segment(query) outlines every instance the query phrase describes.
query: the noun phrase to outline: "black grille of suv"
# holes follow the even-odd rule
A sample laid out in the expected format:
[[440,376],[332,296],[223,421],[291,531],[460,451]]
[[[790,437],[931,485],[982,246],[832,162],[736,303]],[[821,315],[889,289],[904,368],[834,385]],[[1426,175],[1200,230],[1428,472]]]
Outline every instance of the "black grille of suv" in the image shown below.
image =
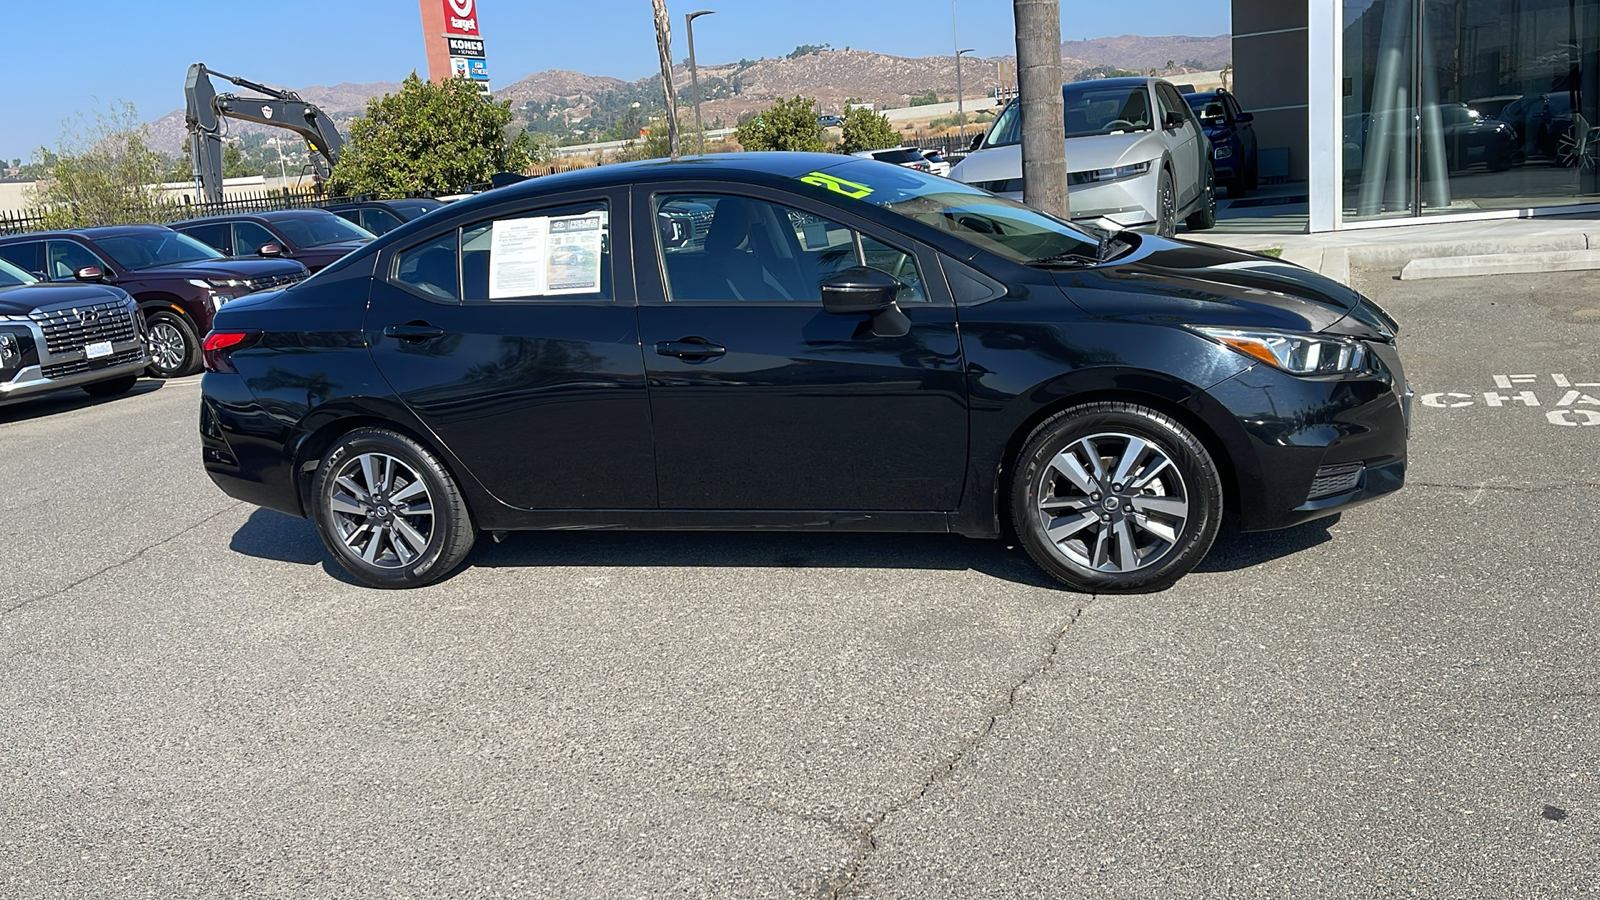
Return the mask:
[[80,352],[87,344],[102,341],[122,343],[137,339],[136,327],[126,304],[119,301],[104,302],[47,310],[37,310],[29,316],[43,331],[48,351],[52,354]]
[[95,367],[103,368],[144,361],[144,351],[141,347],[119,352],[94,363],[82,359],[54,365],[44,366],[41,371],[45,378],[59,378],[90,371]]

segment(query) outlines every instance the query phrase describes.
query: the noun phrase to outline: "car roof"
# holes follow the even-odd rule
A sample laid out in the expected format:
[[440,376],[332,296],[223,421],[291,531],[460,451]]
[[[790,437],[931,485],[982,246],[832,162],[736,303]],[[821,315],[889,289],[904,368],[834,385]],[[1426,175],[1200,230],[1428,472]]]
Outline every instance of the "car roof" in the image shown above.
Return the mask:
[[83,237],[91,240],[103,238],[170,230],[166,225],[142,224],[139,225],[105,226],[76,229],[60,229],[51,231],[23,233],[0,236],[0,243],[13,243],[23,239],[36,240],[54,237]]
[[1111,87],[1132,87],[1157,83],[1167,83],[1165,79],[1142,76],[1129,76],[1114,78],[1096,79],[1074,82],[1069,82],[1064,86],[1089,85]]
[[182,220],[171,223],[171,227],[187,226],[219,222],[244,220],[275,221],[290,219],[312,217],[323,214],[333,215],[328,210],[320,208],[306,209],[253,211],[244,211],[232,213],[222,213]]

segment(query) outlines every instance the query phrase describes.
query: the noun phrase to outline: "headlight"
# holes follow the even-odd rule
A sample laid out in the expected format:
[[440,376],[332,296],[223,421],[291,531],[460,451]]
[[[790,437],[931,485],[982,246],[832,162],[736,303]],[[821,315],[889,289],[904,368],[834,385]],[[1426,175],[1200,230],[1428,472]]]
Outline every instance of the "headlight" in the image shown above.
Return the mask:
[[1367,370],[1367,349],[1363,343],[1355,339],[1306,335],[1285,332],[1240,330],[1194,326],[1194,331],[1254,359],[1295,375],[1331,375],[1357,373]]
[[1151,160],[1121,167],[1082,171],[1069,173],[1069,185],[1097,184],[1125,180],[1139,177],[1148,173],[1152,167]]
[[20,367],[21,357],[21,348],[16,336],[8,332],[0,332],[0,369],[14,369]]
[[1233,151],[1231,147],[1225,145],[1214,148],[1214,159],[1220,159],[1231,158]]
[[228,278],[210,278],[206,279],[190,279],[188,283],[195,286],[210,289],[219,289],[234,288],[248,285],[247,280]]

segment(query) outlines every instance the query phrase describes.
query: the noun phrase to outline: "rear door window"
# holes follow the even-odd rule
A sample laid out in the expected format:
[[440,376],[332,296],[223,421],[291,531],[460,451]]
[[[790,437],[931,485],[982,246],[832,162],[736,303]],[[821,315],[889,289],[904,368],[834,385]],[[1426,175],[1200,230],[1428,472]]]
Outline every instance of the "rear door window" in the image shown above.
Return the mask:
[[43,277],[45,272],[42,260],[43,241],[27,241],[0,246],[0,257],[28,273]]
[[226,256],[234,256],[230,227],[226,222],[221,223],[211,223],[188,226],[178,229],[182,233],[187,235],[217,250]]
[[461,229],[462,299],[467,303],[566,300],[612,300],[612,258],[609,205],[603,200],[512,213]]
[[385,209],[379,208],[365,208],[360,211],[360,225],[375,235],[383,235],[403,224],[399,217]]

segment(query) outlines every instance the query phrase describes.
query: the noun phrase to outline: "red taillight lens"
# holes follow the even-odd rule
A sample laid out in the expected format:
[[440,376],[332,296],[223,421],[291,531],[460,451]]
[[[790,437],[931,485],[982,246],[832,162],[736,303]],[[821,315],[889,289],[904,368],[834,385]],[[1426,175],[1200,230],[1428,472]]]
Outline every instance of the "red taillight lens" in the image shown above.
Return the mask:
[[229,357],[234,351],[246,348],[256,343],[261,336],[258,332],[213,331],[206,336],[203,346],[203,355],[205,368],[208,372],[228,374],[238,374]]

